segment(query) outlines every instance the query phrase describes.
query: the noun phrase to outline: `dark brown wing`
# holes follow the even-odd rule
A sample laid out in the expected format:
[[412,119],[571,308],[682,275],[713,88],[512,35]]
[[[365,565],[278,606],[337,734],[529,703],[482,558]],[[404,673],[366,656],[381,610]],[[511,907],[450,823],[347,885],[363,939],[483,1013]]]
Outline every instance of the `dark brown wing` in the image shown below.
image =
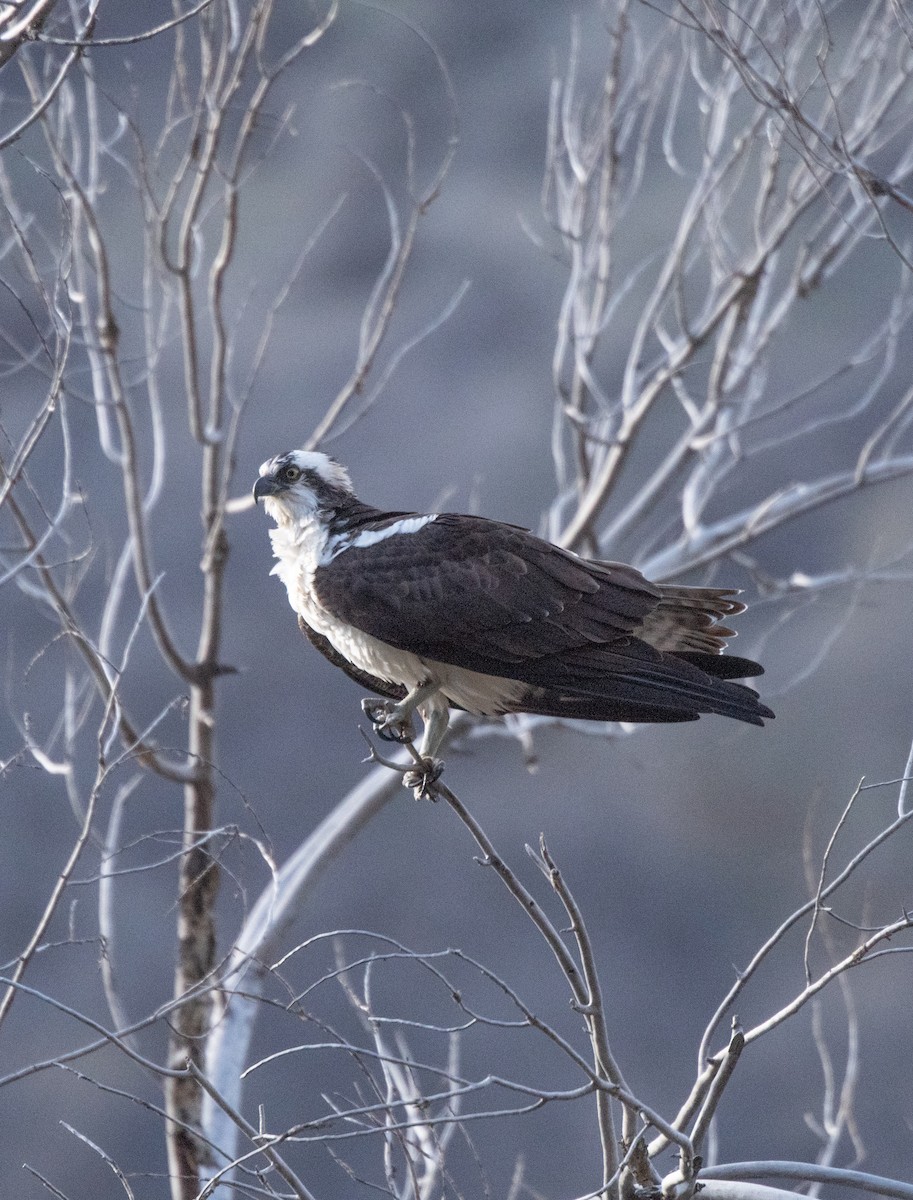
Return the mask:
[[338,617],[397,648],[478,671],[521,679],[526,662],[588,646],[607,644],[635,633],[660,601],[662,592],[630,567],[585,561],[518,528],[480,518],[447,514],[414,532],[389,536],[369,546],[349,548],[315,572],[314,586],[320,600]]
[[319,598],[337,616],[386,643],[435,660],[530,684],[521,711],[608,720],[671,721],[692,719],[701,712],[714,712],[759,724],[771,714],[751,689],[727,680],[762,673],[757,663],[719,654],[732,632],[718,621],[744,609],[729,590],[656,586],[624,564],[585,561],[518,528],[477,517],[442,515],[415,532],[390,535],[363,547],[350,547],[316,572],[314,583]]

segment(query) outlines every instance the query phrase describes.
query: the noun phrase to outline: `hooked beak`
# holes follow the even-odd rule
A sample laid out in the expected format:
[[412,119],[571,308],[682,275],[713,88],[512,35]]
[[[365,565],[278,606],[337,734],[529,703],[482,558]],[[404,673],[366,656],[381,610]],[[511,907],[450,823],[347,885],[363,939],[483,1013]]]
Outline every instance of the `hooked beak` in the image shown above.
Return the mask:
[[255,483],[253,490],[253,498],[257,504],[261,498],[277,495],[287,490],[286,486],[277,481],[274,477],[268,476],[260,476]]

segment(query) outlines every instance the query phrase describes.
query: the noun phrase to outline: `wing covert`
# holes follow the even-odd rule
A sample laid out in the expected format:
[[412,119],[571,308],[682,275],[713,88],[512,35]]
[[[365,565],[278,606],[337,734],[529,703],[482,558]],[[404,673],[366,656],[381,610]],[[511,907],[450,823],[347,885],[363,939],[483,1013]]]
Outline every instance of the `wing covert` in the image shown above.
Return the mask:
[[523,664],[580,648],[627,640],[658,605],[662,592],[632,568],[583,560],[521,529],[478,517],[443,514],[414,532],[390,534],[369,545],[349,547],[314,573],[314,588],[319,600],[340,619],[395,647],[470,669],[525,679]]

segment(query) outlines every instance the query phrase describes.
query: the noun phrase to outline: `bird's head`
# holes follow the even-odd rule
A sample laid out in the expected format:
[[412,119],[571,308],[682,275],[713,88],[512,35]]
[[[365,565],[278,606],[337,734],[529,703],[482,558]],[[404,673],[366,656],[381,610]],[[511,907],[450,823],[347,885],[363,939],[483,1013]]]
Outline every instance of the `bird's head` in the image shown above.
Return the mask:
[[273,457],[262,464],[253,491],[254,502],[264,499],[267,513],[279,524],[287,524],[315,517],[319,512],[334,509],[354,495],[348,472],[344,467],[324,453],[304,450],[293,450]]

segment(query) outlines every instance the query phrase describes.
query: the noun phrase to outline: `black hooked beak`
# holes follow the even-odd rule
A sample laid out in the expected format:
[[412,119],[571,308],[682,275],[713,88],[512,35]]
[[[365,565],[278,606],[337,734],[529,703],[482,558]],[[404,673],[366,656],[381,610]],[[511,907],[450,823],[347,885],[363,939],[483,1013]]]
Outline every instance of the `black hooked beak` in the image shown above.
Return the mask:
[[257,504],[261,498],[269,496],[277,495],[287,490],[286,486],[277,480],[274,476],[259,476],[253,488],[253,498]]

